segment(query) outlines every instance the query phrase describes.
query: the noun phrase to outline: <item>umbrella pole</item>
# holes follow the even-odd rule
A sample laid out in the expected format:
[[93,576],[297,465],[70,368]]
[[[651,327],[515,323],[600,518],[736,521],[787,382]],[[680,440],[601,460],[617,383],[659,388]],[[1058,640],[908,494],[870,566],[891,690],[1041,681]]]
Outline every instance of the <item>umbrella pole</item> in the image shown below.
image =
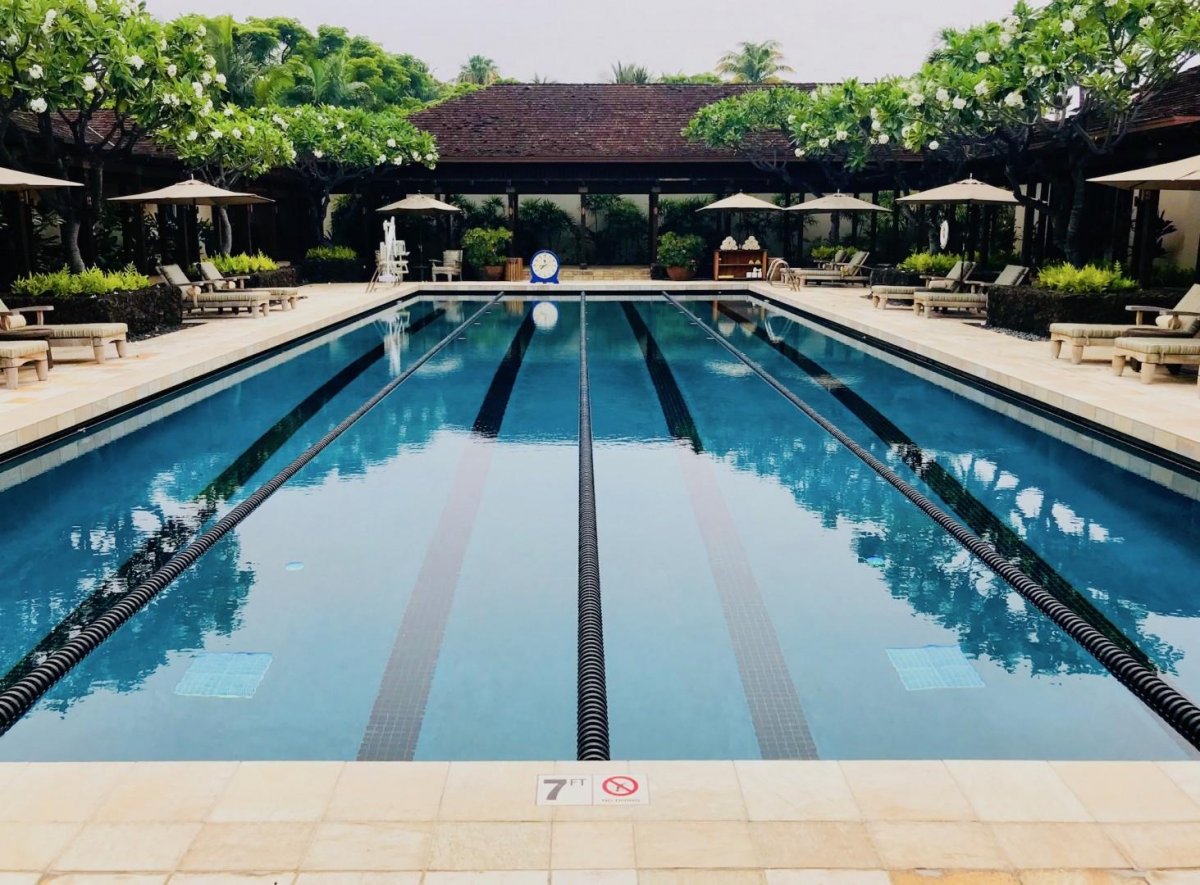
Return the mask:
[[21,260],[25,275],[32,275],[33,265],[31,251],[27,198],[22,192],[17,199],[18,226],[20,237]]

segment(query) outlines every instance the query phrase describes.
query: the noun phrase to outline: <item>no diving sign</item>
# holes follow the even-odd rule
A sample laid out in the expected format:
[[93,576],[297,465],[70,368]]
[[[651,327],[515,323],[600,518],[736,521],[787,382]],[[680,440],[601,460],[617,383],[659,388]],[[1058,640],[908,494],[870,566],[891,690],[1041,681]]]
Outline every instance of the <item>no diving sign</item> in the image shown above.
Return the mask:
[[615,774],[611,775],[538,775],[536,805],[576,806],[585,805],[649,805],[649,792],[647,780],[644,775]]

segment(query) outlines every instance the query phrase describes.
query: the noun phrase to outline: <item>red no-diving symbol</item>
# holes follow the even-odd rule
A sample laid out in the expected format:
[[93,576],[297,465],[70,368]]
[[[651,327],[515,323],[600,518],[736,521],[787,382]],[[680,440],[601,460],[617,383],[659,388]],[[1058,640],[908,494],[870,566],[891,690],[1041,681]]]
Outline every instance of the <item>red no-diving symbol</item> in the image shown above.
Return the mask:
[[638,791],[639,787],[637,780],[631,777],[623,776],[610,777],[603,781],[602,786],[603,791],[611,796],[622,797],[630,796]]

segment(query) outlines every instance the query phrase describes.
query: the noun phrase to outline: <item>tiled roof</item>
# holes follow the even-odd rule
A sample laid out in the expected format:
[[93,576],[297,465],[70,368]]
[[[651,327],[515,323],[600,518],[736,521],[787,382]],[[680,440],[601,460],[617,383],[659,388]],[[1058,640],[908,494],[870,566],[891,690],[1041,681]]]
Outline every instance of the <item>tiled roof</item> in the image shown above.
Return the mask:
[[[685,139],[680,131],[702,106],[758,87],[734,85],[515,84],[492,86],[443,103],[412,116],[413,124],[434,134],[444,161],[493,160],[526,161],[656,161],[725,160],[736,158],[732,150],[714,149]],[[789,147],[782,135],[767,141],[767,146],[787,151]]]
[[1157,125],[1169,125],[1174,122],[1192,122],[1200,120],[1200,67],[1196,67],[1180,74],[1175,81],[1154,95],[1150,96],[1141,106],[1135,119],[1134,127],[1147,127]]

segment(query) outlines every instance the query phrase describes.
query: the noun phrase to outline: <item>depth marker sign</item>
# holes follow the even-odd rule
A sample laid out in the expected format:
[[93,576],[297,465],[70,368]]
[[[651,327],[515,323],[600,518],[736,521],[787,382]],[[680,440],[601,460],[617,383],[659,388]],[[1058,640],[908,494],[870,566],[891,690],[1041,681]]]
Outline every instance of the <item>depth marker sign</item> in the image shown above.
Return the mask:
[[648,781],[644,775],[615,774],[611,775],[538,775],[537,780],[536,805],[576,806],[585,805],[649,805]]

